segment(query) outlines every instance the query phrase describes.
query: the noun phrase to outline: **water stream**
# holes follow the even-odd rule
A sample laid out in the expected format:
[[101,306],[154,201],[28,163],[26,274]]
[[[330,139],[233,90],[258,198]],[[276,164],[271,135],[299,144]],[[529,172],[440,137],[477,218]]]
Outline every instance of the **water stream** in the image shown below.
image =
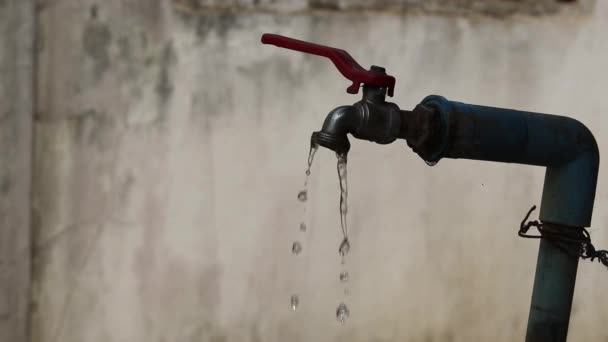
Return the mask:
[[[348,210],[347,203],[348,192],[347,181],[347,157],[346,153],[336,153],[337,159],[337,169],[340,187],[340,201],[339,208],[342,234],[343,238],[339,246],[338,250],[341,260],[342,269],[339,275],[339,279],[344,288],[344,295],[348,295],[348,287],[347,283],[350,275],[346,269],[346,256],[350,250],[350,244],[348,236],[347,214]],[[349,315],[349,310],[347,306],[344,302],[341,302],[336,309],[336,319],[342,324],[344,324]]]
[[[312,145],[309,152],[308,161],[308,165],[305,173],[306,175],[303,190],[299,191],[297,197],[298,200],[303,203],[303,213],[301,221],[299,225],[299,232],[304,233],[307,231],[306,216],[308,204],[307,202],[308,198],[308,185],[311,172],[311,168],[318,145]],[[302,243],[297,240],[292,243],[292,255],[297,256],[302,252],[303,248]],[[295,311],[298,307],[300,303],[299,295],[293,294],[290,299],[291,309]]]
[[[347,203],[348,192],[347,183],[347,154],[343,154],[337,153],[337,167],[340,189],[340,196],[339,209],[342,237],[338,250],[341,260],[341,270],[339,274],[339,281],[343,288],[344,297],[349,293],[348,287],[349,273],[346,267],[346,257],[350,250],[350,242],[348,236],[347,214],[348,210]],[[298,230],[302,233],[307,232],[306,216],[308,204],[308,185],[311,172],[310,171],[318,146],[312,145],[308,157],[308,165],[303,190],[299,191],[297,197],[300,202],[304,203],[303,216]],[[343,325],[351,312],[343,299],[336,308],[336,319]],[[302,243],[297,240],[292,243],[292,255],[297,256],[302,252],[303,248]],[[291,309],[295,311],[300,304],[300,298],[298,294],[293,294],[290,299]]]

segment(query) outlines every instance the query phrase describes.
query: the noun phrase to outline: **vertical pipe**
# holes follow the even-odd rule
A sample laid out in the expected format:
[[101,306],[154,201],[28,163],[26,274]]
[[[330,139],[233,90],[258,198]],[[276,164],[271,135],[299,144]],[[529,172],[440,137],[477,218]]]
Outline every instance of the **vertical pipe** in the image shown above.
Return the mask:
[[559,243],[541,238],[538,257],[526,337],[526,342],[559,342],[566,341],[578,263],[579,243]]
[[[543,191],[540,216],[542,222],[561,234],[579,240],[582,236],[582,227],[589,226],[593,208],[599,163],[599,153],[594,138],[584,126],[576,123],[572,126],[577,127],[581,133],[578,146],[580,150],[576,159],[556,167],[547,167]],[[540,243],[526,338],[527,342],[549,341],[554,342],[566,342],[580,251],[580,243],[557,242],[543,238]]]

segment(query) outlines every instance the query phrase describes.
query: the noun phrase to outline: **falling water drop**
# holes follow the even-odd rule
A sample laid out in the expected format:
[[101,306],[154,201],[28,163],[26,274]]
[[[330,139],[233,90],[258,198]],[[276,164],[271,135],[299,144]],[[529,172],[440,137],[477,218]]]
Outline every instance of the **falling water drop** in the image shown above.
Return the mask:
[[297,196],[299,201],[304,202],[308,201],[307,200],[307,189],[300,191]]
[[[311,168],[314,157],[319,145],[311,145],[309,153],[307,167],[306,172],[306,178],[304,184],[304,189],[298,192],[297,197],[299,201],[304,203],[304,216],[299,226],[300,231],[304,232],[308,229],[305,222],[306,220],[306,212],[308,193],[308,184],[311,172]],[[295,311],[298,308],[300,300],[298,294],[293,294],[290,299],[291,310]],[[298,241],[294,241],[292,245],[292,253],[296,255],[300,254],[302,250],[302,244]]]
[[299,305],[299,296],[294,294],[294,295],[291,296],[291,307],[294,312],[298,307]]
[[297,255],[302,251],[302,247],[300,243],[301,242],[295,241],[292,246],[292,253],[295,255]]
[[429,166],[435,166],[437,163],[437,161],[426,161],[425,159],[425,163]]
[[347,237],[345,237],[339,247],[339,254],[343,257],[347,255],[350,249],[350,243]]
[[336,311],[336,317],[338,321],[342,324],[344,324],[346,320],[349,316],[349,310],[345,303],[340,303],[337,308]]
[[343,282],[347,282],[349,278],[349,274],[348,271],[342,271],[339,276],[340,281]]

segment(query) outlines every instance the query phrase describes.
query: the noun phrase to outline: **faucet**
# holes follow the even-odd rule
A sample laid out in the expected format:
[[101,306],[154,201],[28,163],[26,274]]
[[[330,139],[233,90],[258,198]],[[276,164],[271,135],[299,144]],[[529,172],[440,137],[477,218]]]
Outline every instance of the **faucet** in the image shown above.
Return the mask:
[[557,242],[543,236],[540,243],[526,336],[526,342],[545,341],[566,341],[582,237],[591,223],[599,166],[599,149],[591,131],[579,121],[568,117],[461,103],[435,95],[426,96],[412,111],[402,110],[395,104],[386,101],[386,96],[393,96],[396,80],[381,67],[373,65],[368,71],[360,66],[346,51],[273,34],[263,34],[262,43],[329,58],[343,75],[354,83],[346,89],[348,93],[355,94],[363,87],[362,99],[352,105],[341,106],[329,111],[320,131],[312,133],[311,144],[323,146],[340,154],[348,153],[350,146],[348,135],[380,144],[389,144],[398,139],[404,139],[410,148],[429,164],[436,163],[443,158],[480,160],[541,166],[546,167],[539,220],[554,234],[560,234],[571,242]]
[[[358,139],[371,141],[381,144],[389,144],[397,139],[401,129],[401,114],[399,108],[396,104],[385,101],[387,88],[379,86],[363,84],[363,99],[350,106],[340,106],[331,111],[327,116],[320,131],[312,133],[311,144],[317,144],[339,153],[348,153],[350,145],[347,135],[349,133]],[[370,72],[386,75],[383,67],[372,66]]]

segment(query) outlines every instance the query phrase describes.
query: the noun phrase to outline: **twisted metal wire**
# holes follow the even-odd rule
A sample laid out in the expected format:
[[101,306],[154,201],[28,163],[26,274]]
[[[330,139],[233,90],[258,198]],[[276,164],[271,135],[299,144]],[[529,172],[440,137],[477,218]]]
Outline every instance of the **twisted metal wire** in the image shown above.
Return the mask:
[[[562,225],[558,225],[545,222],[541,222],[537,220],[526,222],[531,214],[536,208],[535,204],[528,212],[520,224],[518,235],[524,238],[541,238],[558,242],[569,243],[576,243],[580,244],[580,248],[578,256],[585,260],[589,258],[592,262],[597,258],[604,266],[608,267],[608,250],[597,250],[591,242],[590,234],[585,227],[566,227]],[[534,226],[538,231],[540,235],[532,235],[527,233]],[[564,248],[558,244],[558,247]]]

